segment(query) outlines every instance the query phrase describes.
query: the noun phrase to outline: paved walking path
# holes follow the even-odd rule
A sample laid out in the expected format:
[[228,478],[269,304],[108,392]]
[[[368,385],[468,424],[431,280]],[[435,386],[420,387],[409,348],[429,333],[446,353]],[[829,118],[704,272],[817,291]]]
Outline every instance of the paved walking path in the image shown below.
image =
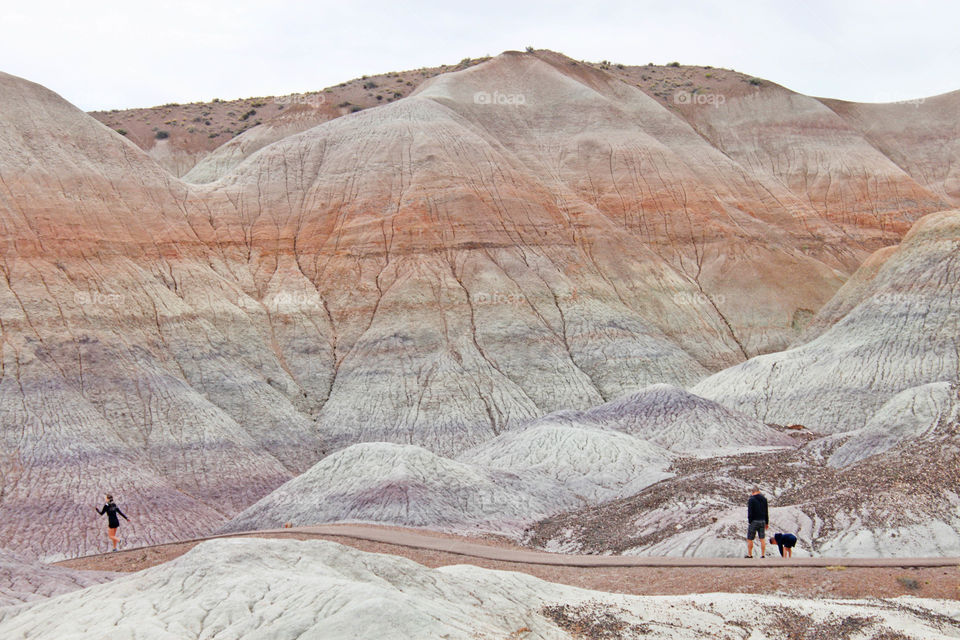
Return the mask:
[[[289,534],[322,538],[340,537],[394,545],[416,549],[443,552],[476,558],[515,563],[573,567],[692,567],[737,568],[830,567],[960,567],[960,557],[889,558],[839,558],[811,557],[780,558],[774,545],[768,545],[768,557],[751,559],[743,558],[616,556],[582,555],[553,553],[529,549],[517,549],[465,538],[446,537],[416,530],[365,524],[330,524],[227,534],[175,542],[167,544],[180,544],[227,537],[253,537],[266,534],[275,535]],[[163,546],[155,545],[121,550],[127,552]],[[770,546],[775,556],[769,556]],[[94,554],[88,557],[109,554]],[[758,544],[755,552],[760,553]]]

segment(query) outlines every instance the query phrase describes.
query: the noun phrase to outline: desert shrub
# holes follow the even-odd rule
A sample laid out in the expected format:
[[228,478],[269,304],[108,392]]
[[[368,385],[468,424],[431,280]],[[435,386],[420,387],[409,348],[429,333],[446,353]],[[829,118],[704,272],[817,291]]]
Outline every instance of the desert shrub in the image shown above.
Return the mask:
[[245,121],[250,117],[256,114],[257,113],[255,109],[251,109],[245,113],[240,117],[240,120]]
[[159,140],[165,139],[169,138],[169,132],[164,130],[158,130],[155,135],[155,138]]
[[366,82],[362,85],[364,89],[374,89],[378,87],[376,83],[372,81],[367,81],[369,82]]
[[679,62],[675,61],[668,63],[667,67],[679,67],[681,66]]
[[121,135],[124,136],[126,136],[128,132],[127,131],[127,130],[120,128],[121,129],[116,129],[116,132]]
[[915,579],[907,577],[898,577],[897,582],[904,587],[911,590],[919,590],[920,586],[919,582]]
[[759,78],[753,77],[748,80],[751,85],[758,86],[761,84],[761,80]]

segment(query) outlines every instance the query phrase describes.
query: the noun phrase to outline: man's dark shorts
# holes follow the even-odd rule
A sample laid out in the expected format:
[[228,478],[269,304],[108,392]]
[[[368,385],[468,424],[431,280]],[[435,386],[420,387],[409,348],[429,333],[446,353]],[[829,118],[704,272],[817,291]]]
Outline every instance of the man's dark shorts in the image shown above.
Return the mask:
[[748,540],[752,540],[758,535],[761,540],[765,539],[765,522],[762,520],[755,520],[749,522],[747,537]]

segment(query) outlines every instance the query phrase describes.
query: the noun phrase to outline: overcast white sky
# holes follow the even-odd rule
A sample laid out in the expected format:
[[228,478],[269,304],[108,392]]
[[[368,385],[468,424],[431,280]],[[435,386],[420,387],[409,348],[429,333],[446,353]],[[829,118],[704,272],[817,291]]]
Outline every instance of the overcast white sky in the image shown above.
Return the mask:
[[0,70],[41,83],[86,110],[280,94],[316,90],[362,75],[444,64],[530,45],[559,51],[577,59],[638,64],[673,62],[731,68],[768,79],[806,94],[862,101],[887,101],[923,97],[960,89],[960,3],[914,1],[759,1],[605,0],[596,4],[512,0],[432,1],[257,1],[79,2],[75,0],[0,0]]

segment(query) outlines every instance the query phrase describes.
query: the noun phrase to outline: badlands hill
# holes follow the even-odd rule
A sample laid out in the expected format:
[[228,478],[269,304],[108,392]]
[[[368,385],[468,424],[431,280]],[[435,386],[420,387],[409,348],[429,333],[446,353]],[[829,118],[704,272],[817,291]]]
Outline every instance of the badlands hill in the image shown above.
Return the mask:
[[289,522],[296,525],[343,521],[378,522],[453,530],[473,530],[476,526],[488,531],[511,532],[541,517],[583,504],[560,483],[536,473],[512,473],[447,459],[415,446],[383,443],[357,444],[326,457],[311,469],[282,486],[234,518],[222,531],[231,532],[278,528]]
[[[311,128],[329,120],[406,97],[422,83],[439,74],[462,70],[488,60],[488,57],[462,60],[458,64],[365,76],[317,91],[277,96],[267,96],[184,104],[170,103],[154,107],[91,112],[91,116],[130,139],[167,170],[189,182],[210,182],[220,177],[258,149],[282,138]],[[578,65],[604,71],[629,84],[636,86],[669,108],[677,108],[676,93],[717,89],[730,96],[746,93],[761,85],[760,80],[731,70],[702,67],[646,65],[640,66],[579,61]]]
[[[102,533],[93,529],[92,509],[111,491],[133,508],[131,532],[142,540],[159,540],[206,531],[309,464],[298,459],[317,442],[307,420],[273,389],[240,353],[250,345],[226,341],[231,296],[239,291],[208,262],[212,255],[194,242],[182,208],[188,191],[133,145],[46,89],[0,73],[0,158],[0,218],[3,226],[0,322],[2,329],[0,396],[2,538],[22,551],[40,554],[77,553],[96,548]],[[247,315],[235,335],[256,334]],[[193,294],[177,289],[177,279],[188,281]]]
[[[96,550],[102,539],[91,509],[105,490],[116,494],[134,520],[124,530],[130,542],[154,542],[208,532],[334,452],[358,443],[378,441],[417,446],[449,459],[545,415],[562,410],[584,410],[658,382],[684,388],[749,357],[778,350],[826,326],[823,317],[806,325],[875,249],[909,257],[914,241],[937,234],[950,214],[924,219],[901,249],[890,250],[923,214],[950,208],[954,182],[950,171],[930,172],[940,161],[955,167],[956,129],[932,127],[921,141],[902,134],[890,148],[871,144],[871,117],[892,127],[886,110],[843,111],[761,80],[758,85],[727,74],[695,94],[726,90],[724,104],[664,102],[672,82],[631,80],[641,70],[582,64],[551,52],[509,53],[424,80],[393,101],[311,125],[292,110],[269,136],[247,130],[250,141],[195,184],[175,177],[134,143],[34,83],[0,73],[0,224],[2,228],[0,419],[0,534],[27,554],[54,556]],[[779,400],[751,402],[758,382],[733,371],[697,392],[771,423]],[[935,332],[936,361],[919,357],[909,376],[879,388],[887,396],[930,381],[951,362]],[[960,98],[952,93],[921,105],[914,117],[936,125]],[[855,289],[830,303],[836,314],[871,285],[858,275]],[[801,418],[829,411],[807,402]],[[795,395],[805,386],[770,378]],[[709,72],[682,68],[676,72],[697,79]],[[769,132],[790,132],[788,146]]]
[[897,249],[880,251],[843,287],[813,322],[807,336],[812,339],[792,349],[751,359],[700,382],[693,391],[768,422],[784,424],[799,423],[821,433],[838,433],[863,428],[872,415],[896,394],[931,383],[960,380],[960,265],[960,210],[928,215],[918,222]]

